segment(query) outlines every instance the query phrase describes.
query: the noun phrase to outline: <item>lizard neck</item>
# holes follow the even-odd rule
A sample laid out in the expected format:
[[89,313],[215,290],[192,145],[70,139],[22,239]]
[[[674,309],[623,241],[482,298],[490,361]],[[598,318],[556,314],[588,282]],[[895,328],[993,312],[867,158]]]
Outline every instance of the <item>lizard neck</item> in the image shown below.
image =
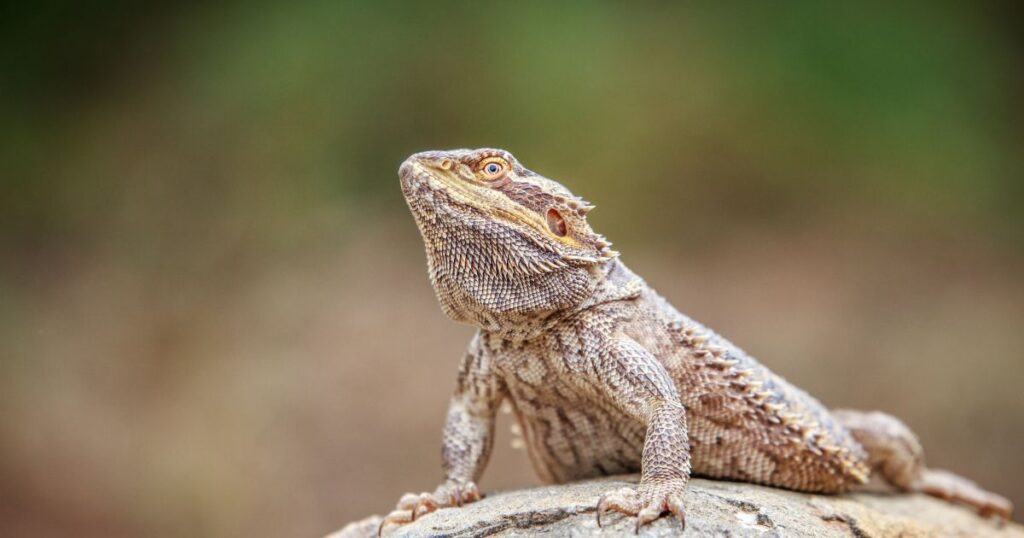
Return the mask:
[[643,279],[634,273],[617,258],[594,267],[597,274],[597,283],[592,294],[570,312],[574,314],[589,309],[600,304],[609,302],[634,299],[641,294],[645,286]]
[[478,323],[482,331],[496,338],[514,345],[520,344],[538,337],[563,320],[601,304],[616,301],[630,300],[640,296],[646,283],[616,258],[603,263],[592,266],[590,270],[595,282],[592,293],[577,305],[567,308],[543,312],[515,315],[487,316]]

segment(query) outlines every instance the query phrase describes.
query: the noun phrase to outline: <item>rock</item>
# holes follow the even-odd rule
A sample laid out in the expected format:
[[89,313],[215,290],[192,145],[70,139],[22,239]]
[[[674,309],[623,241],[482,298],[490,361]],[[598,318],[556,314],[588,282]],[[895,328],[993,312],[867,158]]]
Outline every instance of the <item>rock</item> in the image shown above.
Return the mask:
[[[922,495],[853,494],[838,496],[811,495],[741,483],[692,479],[686,496],[687,516],[686,537],[716,536],[786,537],[791,536],[839,537],[924,537],[943,536],[1024,538],[1024,527],[981,518],[968,509]],[[407,525],[384,529],[387,537],[439,537],[530,536],[538,534],[553,536],[634,536],[634,519],[611,513],[603,518],[604,529],[597,528],[595,509],[599,496],[611,489],[635,483],[637,477],[624,476],[560,485],[491,493],[482,500],[461,508],[442,509]],[[373,516],[349,525],[327,538],[359,538],[376,536],[380,516]],[[639,535],[648,537],[679,536],[680,524],[674,519],[665,517],[642,528]]]

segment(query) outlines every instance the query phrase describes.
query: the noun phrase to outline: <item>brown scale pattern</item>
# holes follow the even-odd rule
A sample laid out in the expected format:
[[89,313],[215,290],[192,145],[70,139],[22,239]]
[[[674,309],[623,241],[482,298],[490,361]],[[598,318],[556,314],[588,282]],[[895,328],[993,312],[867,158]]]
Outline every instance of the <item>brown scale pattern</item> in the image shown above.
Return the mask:
[[[691,473],[812,492],[839,493],[865,485],[872,476],[891,489],[923,492],[971,505],[983,513],[1009,517],[1010,503],[953,474],[926,468],[916,436],[897,419],[880,413],[829,410],[811,396],[777,376],[738,347],[679,312],[630,271],[585,220],[592,207],[554,181],[527,170],[501,149],[424,152],[408,158],[400,170],[403,192],[425,241],[430,280],[446,315],[479,327],[460,368],[443,433],[442,452],[446,480],[434,492],[404,496],[383,524],[401,524],[435,508],[471,502],[480,496],[475,486],[491,452],[495,414],[502,401],[510,402],[533,466],[542,481],[556,483],[601,475],[640,471],[639,486],[610,492],[599,501],[598,514],[611,510],[637,516],[637,527],[668,512],[683,520],[685,484]],[[565,217],[566,230],[550,230],[544,216],[552,208]],[[496,158],[503,159],[501,174],[493,175],[482,168]]]

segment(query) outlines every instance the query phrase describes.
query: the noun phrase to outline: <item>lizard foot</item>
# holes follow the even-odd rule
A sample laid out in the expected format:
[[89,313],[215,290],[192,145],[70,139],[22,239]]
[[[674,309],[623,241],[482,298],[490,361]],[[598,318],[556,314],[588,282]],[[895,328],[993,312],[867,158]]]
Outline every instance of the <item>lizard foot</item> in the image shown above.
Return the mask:
[[401,497],[395,509],[383,518],[378,529],[378,536],[382,535],[384,528],[389,525],[402,525],[416,520],[417,518],[441,508],[459,506],[479,500],[481,496],[477,487],[474,482],[463,482],[449,481],[442,484],[432,493],[426,492],[418,494],[409,493]]
[[604,494],[599,501],[597,508],[597,523],[600,528],[602,512],[610,510],[637,517],[635,531],[637,534],[641,526],[657,519],[666,513],[672,513],[680,522],[685,530],[685,512],[682,500],[685,484],[681,479],[657,483],[642,483],[637,488],[626,487]]
[[994,515],[1004,520],[1010,520],[1013,508],[1011,502],[1002,496],[986,491],[970,480],[949,472],[940,470],[929,469],[924,472],[915,489],[932,496],[953,502],[965,504],[972,507],[983,517],[988,517]]

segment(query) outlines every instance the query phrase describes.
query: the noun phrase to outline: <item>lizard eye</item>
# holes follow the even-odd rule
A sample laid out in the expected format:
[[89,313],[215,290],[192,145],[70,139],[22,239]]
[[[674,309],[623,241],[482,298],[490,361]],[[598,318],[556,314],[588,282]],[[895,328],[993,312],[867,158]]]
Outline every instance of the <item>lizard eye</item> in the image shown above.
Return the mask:
[[500,158],[490,158],[483,162],[480,168],[483,178],[487,180],[494,180],[504,176],[509,167],[507,162]]
[[552,233],[560,237],[566,236],[567,232],[567,227],[564,219],[557,209],[552,208],[548,210],[546,217],[548,226]]

